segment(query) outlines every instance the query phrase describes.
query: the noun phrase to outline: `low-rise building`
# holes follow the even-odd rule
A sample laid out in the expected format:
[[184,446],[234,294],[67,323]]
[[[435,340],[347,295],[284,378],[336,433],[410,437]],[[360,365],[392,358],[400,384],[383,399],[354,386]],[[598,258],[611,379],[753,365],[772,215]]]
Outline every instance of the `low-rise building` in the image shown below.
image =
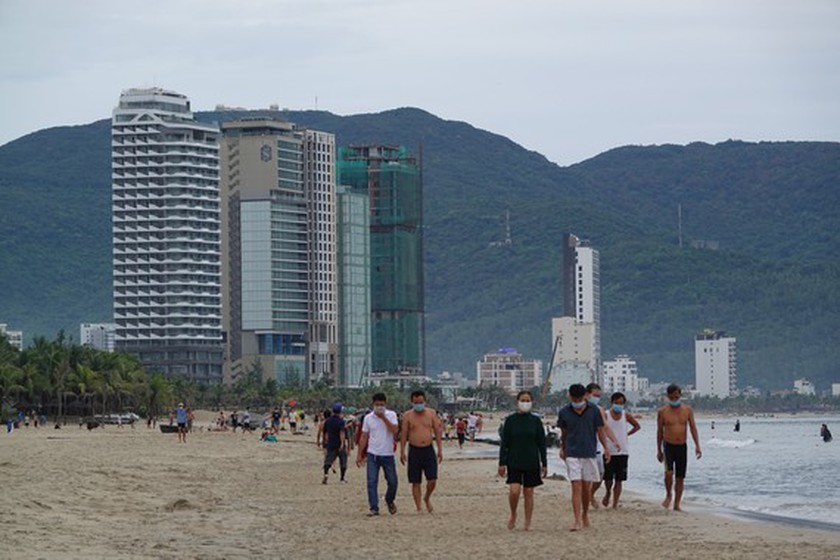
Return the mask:
[[619,355],[614,360],[603,362],[604,379],[604,383],[602,388],[607,395],[617,392],[628,393],[642,393],[647,391],[649,386],[649,381],[647,378],[639,377],[637,363],[627,355]]
[[831,389],[831,393],[833,397],[840,397],[840,383],[832,383]]
[[815,388],[811,381],[805,378],[801,378],[794,381],[794,386],[793,390],[795,394],[807,396],[814,396],[816,393]]
[[478,386],[499,386],[513,395],[522,390],[527,390],[540,385],[542,381],[542,360],[527,360],[513,348],[501,348],[497,352],[484,355],[481,360],[477,362],[477,374],[476,379]]
[[4,334],[11,345],[21,351],[23,347],[23,332],[16,330],[10,330],[7,324],[3,323],[0,323],[0,334]]
[[100,350],[110,352],[114,351],[117,324],[113,323],[82,323],[80,326],[80,345],[87,346]]

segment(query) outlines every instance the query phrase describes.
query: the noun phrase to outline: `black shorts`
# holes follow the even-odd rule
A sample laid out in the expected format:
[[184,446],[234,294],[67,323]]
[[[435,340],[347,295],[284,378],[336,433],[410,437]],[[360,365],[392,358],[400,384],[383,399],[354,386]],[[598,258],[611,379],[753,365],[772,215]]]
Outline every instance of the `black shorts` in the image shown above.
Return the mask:
[[457,436],[457,437],[459,444],[463,444],[465,442],[466,434],[462,433],[458,433]]
[[347,453],[345,448],[340,449],[336,448],[334,449],[326,449],[325,455],[324,468],[331,468],[337,457],[339,460],[339,464],[342,471],[347,470]]
[[433,481],[437,479],[438,475],[438,467],[437,456],[433,446],[421,447],[415,447],[410,445],[408,453],[408,479],[410,484],[419,484],[424,475],[427,481]]
[[178,423],[178,428],[186,430],[186,423]]
[[674,472],[676,477],[680,479],[685,478],[687,467],[687,444],[676,445],[664,442],[664,460],[666,472]]
[[605,467],[603,479],[606,481],[611,481],[615,480],[620,481],[627,481],[628,463],[628,455],[612,455],[609,462],[605,463],[604,467]]
[[508,468],[506,484],[520,484],[526,488],[532,488],[543,484],[541,477],[540,470],[523,470]]

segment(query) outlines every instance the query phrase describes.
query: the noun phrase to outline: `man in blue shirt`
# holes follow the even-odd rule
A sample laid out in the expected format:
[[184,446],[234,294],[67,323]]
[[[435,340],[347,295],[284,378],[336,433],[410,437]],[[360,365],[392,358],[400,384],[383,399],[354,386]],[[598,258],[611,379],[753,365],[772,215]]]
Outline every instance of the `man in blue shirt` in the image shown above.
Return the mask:
[[180,402],[176,410],[176,419],[178,427],[178,437],[179,443],[181,442],[186,443],[187,425],[187,411],[184,406],[183,402]]
[[589,509],[592,483],[600,481],[600,475],[596,459],[597,439],[601,442],[604,452],[604,462],[609,464],[610,454],[606,439],[603,417],[599,407],[589,404],[586,398],[586,388],[580,384],[573,384],[569,389],[570,404],[559,411],[558,422],[562,434],[560,456],[566,463],[572,494],[572,501],[575,523],[571,530],[576,531],[589,527],[588,513]]

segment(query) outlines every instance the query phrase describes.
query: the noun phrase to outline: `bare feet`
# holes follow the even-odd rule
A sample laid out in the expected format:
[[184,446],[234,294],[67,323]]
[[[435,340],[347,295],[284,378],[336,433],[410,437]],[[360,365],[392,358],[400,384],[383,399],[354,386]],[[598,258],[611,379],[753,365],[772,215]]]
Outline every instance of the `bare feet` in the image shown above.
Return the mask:
[[529,532],[531,530],[530,525],[528,525],[526,524],[523,528],[524,531]]
[[431,503],[429,498],[425,498],[424,500],[426,508],[426,509],[429,513],[433,513],[434,509]]
[[593,509],[598,509],[599,507],[597,500],[593,497],[590,502],[590,507]]
[[670,507],[672,499],[670,495],[666,495],[665,499],[662,503],[662,507],[666,509]]
[[585,529],[590,527],[590,523],[589,520],[588,515],[584,514],[582,517],[582,522],[584,530]]
[[576,522],[574,526],[570,528],[570,532],[574,532],[581,531],[583,528],[581,524]]
[[517,517],[513,516],[509,519],[507,526],[509,530],[513,530],[515,528],[516,522],[516,518]]
[[602,502],[601,502],[604,507],[608,507],[609,506],[610,496],[608,493],[602,500]]
[[673,510],[677,512],[681,512],[682,510],[680,505],[679,504],[675,504]]

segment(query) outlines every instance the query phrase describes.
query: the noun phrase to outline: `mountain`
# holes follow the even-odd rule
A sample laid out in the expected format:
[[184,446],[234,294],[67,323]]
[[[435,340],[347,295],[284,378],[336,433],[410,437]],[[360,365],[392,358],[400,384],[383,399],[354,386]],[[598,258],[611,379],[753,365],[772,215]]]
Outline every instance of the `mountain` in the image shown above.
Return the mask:
[[[429,371],[448,369],[471,373],[480,355],[507,345],[548,363],[551,351],[550,318],[561,313],[560,238],[566,230],[588,239],[601,251],[603,355],[629,354],[637,358],[641,373],[655,380],[693,381],[693,336],[705,327],[724,330],[738,338],[739,382],[773,388],[789,387],[795,376],[808,376],[822,389],[840,380],[840,235],[840,144],[807,142],[694,144],[618,148],[570,167],[561,167],[503,137],[460,122],[442,120],[419,109],[403,108],[375,114],[340,116],[321,111],[269,113],[307,127],[334,132],[340,145],[371,142],[401,144],[422,153],[425,194],[427,357]],[[24,330],[28,339],[35,333],[50,335],[62,327],[75,335],[79,322],[108,320],[110,316],[110,219],[109,120],[84,125],[41,130],[0,147],[0,321]],[[510,211],[512,246],[490,247],[505,236],[505,212]],[[221,121],[243,115],[235,112],[197,114],[203,121]],[[682,211],[682,248],[678,246],[678,206]]]

